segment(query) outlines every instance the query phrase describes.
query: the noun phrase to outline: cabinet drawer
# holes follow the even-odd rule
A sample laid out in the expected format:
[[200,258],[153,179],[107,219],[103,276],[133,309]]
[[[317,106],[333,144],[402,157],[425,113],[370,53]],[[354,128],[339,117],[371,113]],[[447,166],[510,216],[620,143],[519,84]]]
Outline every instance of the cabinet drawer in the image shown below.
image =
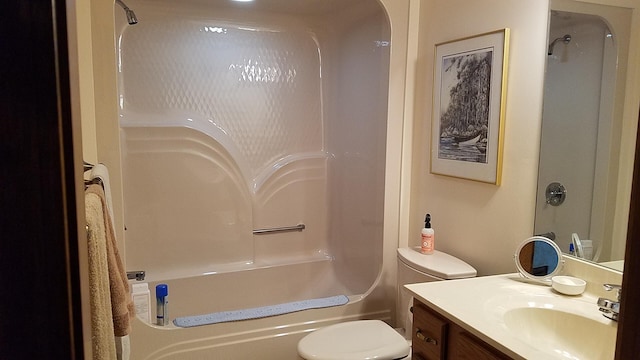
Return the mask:
[[480,339],[465,331],[457,325],[453,324],[449,332],[450,338],[450,348],[448,349],[448,353],[451,359],[464,360],[506,360],[511,358],[498,351]]
[[447,338],[447,332],[448,326],[447,321],[427,308],[425,305],[414,299],[413,311],[412,348],[413,359],[438,360],[447,358],[445,354]]

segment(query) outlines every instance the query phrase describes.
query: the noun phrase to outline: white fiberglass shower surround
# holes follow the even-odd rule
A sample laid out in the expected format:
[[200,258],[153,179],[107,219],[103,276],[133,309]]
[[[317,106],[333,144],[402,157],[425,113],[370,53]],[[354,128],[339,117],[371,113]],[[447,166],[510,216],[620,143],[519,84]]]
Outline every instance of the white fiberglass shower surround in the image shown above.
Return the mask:
[[[170,318],[347,294],[351,302],[346,306],[307,311],[269,318],[188,328],[162,328],[136,321],[132,337],[133,359],[247,358],[261,344],[270,352],[259,358],[295,358],[295,343],[307,332],[323,324],[360,317],[391,319],[388,290],[378,290],[383,264],[383,232],[391,28],[384,9],[378,1],[270,1],[253,4],[201,0],[181,1],[130,1],[126,3],[136,12],[139,22],[136,26],[117,25],[117,40],[127,269],[145,271],[152,290],[159,281],[169,285]],[[249,341],[251,348],[237,345]]]

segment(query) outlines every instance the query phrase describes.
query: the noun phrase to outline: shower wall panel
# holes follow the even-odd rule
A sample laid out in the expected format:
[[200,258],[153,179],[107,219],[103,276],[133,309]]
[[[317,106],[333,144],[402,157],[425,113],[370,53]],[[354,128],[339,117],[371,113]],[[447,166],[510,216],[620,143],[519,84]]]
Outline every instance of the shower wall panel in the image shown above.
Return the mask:
[[[188,16],[169,17],[161,8],[137,5],[145,19],[135,27],[125,29],[120,39],[120,61],[121,123],[124,148],[125,215],[127,230],[127,262],[129,267],[145,269],[150,276],[163,278],[234,269],[280,262],[303,261],[326,253],[326,153],[323,140],[321,57],[314,34],[302,27],[284,25],[274,27],[198,17],[197,12]],[[305,231],[285,234],[253,236],[252,229],[291,226],[305,222]]]
[[[135,1],[140,24],[124,27],[118,38],[120,111],[124,184],[127,268],[146,270],[151,280],[164,279],[312,261],[333,261],[340,280],[353,293],[364,293],[375,281],[381,268],[390,27],[378,3],[354,2],[350,5],[339,4],[335,13],[329,11],[319,15],[266,12],[254,13],[242,10],[209,6],[214,3],[194,1],[178,5],[162,1]],[[302,223],[307,227],[301,232],[253,235],[252,230],[296,225]]]
[[[249,169],[249,186],[256,186],[257,179],[271,172],[274,165],[287,155],[323,151],[321,99],[320,59],[318,46],[311,33],[299,28],[276,29],[225,23],[221,21],[187,18],[173,18],[146,11],[145,22],[124,32],[120,42],[121,78],[124,116],[121,121],[124,126],[135,125],[163,126],[171,125],[192,115],[203,118],[211,127],[221,130],[235,146],[238,151],[234,160]],[[132,114],[158,114],[150,124],[148,118]]]

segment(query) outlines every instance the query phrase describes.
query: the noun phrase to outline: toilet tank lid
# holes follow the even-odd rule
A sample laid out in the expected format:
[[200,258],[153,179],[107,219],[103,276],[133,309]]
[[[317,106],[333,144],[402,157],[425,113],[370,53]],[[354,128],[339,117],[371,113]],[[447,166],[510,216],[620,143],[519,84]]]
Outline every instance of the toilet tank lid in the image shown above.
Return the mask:
[[457,258],[446,253],[435,250],[433,254],[428,255],[420,253],[419,246],[415,248],[398,248],[398,258],[408,266],[417,270],[436,277],[447,280],[474,277],[477,275],[477,270],[467,263]]

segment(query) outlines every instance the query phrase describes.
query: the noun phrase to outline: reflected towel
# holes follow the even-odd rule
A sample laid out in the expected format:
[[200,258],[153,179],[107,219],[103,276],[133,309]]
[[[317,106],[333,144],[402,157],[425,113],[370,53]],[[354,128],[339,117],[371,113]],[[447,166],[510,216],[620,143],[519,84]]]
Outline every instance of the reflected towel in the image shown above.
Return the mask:
[[88,229],[87,236],[88,244],[89,266],[91,329],[91,339],[93,358],[97,360],[109,359],[108,360],[116,359],[116,351],[114,339],[114,332],[112,318],[111,300],[106,248],[107,244],[103,206],[100,197],[92,193],[85,193],[85,202],[86,218]]
[[116,240],[111,218],[108,211],[104,192],[102,187],[94,184],[89,186],[86,191],[87,196],[97,196],[100,200],[104,217],[104,229],[106,240],[106,251],[111,301],[112,317],[113,321],[114,335],[120,337],[128,335],[131,329],[130,320],[135,313],[133,302],[130,294],[130,290],[126,272],[119,254]]

